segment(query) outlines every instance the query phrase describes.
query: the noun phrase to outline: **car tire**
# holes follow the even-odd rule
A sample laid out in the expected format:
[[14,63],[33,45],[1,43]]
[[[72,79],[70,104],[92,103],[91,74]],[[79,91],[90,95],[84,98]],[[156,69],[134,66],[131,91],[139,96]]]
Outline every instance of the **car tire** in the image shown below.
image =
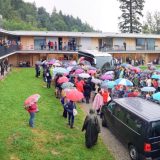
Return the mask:
[[138,160],[138,153],[136,147],[134,145],[130,145],[129,148],[129,153],[131,160]]
[[102,125],[103,127],[107,127],[107,125],[104,115],[103,114],[101,115],[102,121]]

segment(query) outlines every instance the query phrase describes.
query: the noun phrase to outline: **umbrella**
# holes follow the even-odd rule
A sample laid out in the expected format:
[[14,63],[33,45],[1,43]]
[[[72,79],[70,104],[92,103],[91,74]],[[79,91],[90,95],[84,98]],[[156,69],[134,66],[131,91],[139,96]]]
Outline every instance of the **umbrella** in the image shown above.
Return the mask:
[[125,63],[121,64],[122,67],[126,67],[127,68],[132,67],[132,65]]
[[89,66],[87,65],[91,66],[91,63],[89,61],[83,60],[79,63],[85,65]]
[[68,68],[67,66],[67,70],[70,72],[72,70],[73,66],[69,66]]
[[106,84],[108,88],[115,88],[113,87],[117,84],[116,83],[115,81],[108,81]]
[[89,78],[91,76],[87,73],[82,73],[78,75],[79,77],[84,78]]
[[104,74],[105,75],[113,75],[114,73],[114,71],[109,71]]
[[160,79],[160,75],[155,74],[150,77],[153,79]]
[[84,98],[83,93],[79,91],[76,89],[71,89],[67,91],[66,94],[66,98],[70,100],[75,102],[78,101],[82,100]]
[[40,96],[39,94],[35,94],[30,96],[25,100],[24,104],[25,106],[29,106],[33,104],[39,100]]
[[58,83],[64,83],[69,81],[69,79],[67,77],[63,76],[64,77],[61,77],[58,79]]
[[152,95],[153,99],[158,100],[156,101],[160,101],[160,92],[158,92]]
[[56,62],[52,65],[59,67],[57,66],[61,66],[61,64],[57,62]]
[[81,66],[75,66],[72,68],[72,72],[73,70],[82,69]]
[[98,69],[92,66],[88,65],[87,64],[87,68],[90,70],[96,70]]
[[48,64],[53,65],[55,63],[56,59],[51,59],[53,60],[49,60]]
[[95,83],[96,84],[100,84],[102,81],[101,80],[96,78],[92,78],[91,82]]
[[56,73],[64,74],[68,74],[70,72],[66,69],[61,67],[57,67],[53,69],[54,76]]
[[70,61],[69,64],[72,65],[77,65],[77,62],[75,61]]
[[147,92],[153,92],[157,90],[153,87],[144,87],[140,89],[142,90],[140,91]]
[[88,70],[87,73],[93,75],[96,73],[96,70]]
[[81,57],[80,59],[79,57],[78,63],[79,63],[85,59],[85,57]]
[[132,67],[129,68],[137,73],[139,73],[141,71],[140,68],[132,66]]
[[158,70],[155,70],[155,72],[160,73],[160,70],[156,69]]
[[113,76],[111,75],[105,75],[105,74],[101,76],[101,79],[104,80],[112,80],[113,78]]
[[69,88],[73,88],[74,86],[74,84],[70,82],[66,82],[64,83],[63,83],[61,87],[64,89]]
[[84,70],[82,69],[77,69],[75,72],[75,74],[79,74],[84,73]]
[[118,78],[120,79],[115,80],[116,84],[120,85],[129,86],[133,86],[133,83],[132,82],[128,80],[123,78]]

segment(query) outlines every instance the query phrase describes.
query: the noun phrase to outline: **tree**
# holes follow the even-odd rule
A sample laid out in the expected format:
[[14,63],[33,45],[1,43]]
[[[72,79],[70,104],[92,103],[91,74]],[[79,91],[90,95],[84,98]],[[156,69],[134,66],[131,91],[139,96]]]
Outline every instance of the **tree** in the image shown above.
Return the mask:
[[147,33],[160,34],[160,12],[156,11],[152,14],[151,12],[147,12],[146,19],[146,21],[144,23],[143,28],[142,26],[143,30],[143,33]]
[[118,0],[121,4],[120,3],[120,8],[122,12],[121,18],[120,16],[119,18],[120,22],[119,23],[119,29],[122,31],[120,32],[127,33],[137,33],[141,32],[142,25],[140,21],[140,17],[143,17],[142,11],[144,7],[144,4],[145,0]]

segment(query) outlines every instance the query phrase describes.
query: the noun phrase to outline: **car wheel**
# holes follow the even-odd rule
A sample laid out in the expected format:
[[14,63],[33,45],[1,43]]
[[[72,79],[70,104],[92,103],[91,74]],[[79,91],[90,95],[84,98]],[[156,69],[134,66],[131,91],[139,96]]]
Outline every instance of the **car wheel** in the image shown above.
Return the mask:
[[136,146],[130,145],[129,148],[129,154],[132,160],[138,160],[138,153],[136,148],[134,147]]
[[102,125],[103,127],[107,127],[107,125],[104,115],[102,113],[101,117],[102,115]]

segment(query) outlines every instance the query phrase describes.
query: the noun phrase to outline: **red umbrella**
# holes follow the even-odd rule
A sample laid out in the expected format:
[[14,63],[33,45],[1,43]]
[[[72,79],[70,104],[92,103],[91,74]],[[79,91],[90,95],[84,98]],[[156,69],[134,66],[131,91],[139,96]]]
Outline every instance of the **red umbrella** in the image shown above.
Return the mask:
[[70,89],[72,90],[68,90],[66,93],[66,98],[70,100],[75,102],[78,101],[82,100],[84,98],[83,93],[79,91],[76,89]]
[[36,94],[32,95],[25,100],[24,104],[25,106],[29,106],[38,101],[40,97],[40,95],[39,94]]
[[61,77],[58,79],[58,83],[64,83],[69,81],[69,79],[67,77],[63,76],[64,77]]

